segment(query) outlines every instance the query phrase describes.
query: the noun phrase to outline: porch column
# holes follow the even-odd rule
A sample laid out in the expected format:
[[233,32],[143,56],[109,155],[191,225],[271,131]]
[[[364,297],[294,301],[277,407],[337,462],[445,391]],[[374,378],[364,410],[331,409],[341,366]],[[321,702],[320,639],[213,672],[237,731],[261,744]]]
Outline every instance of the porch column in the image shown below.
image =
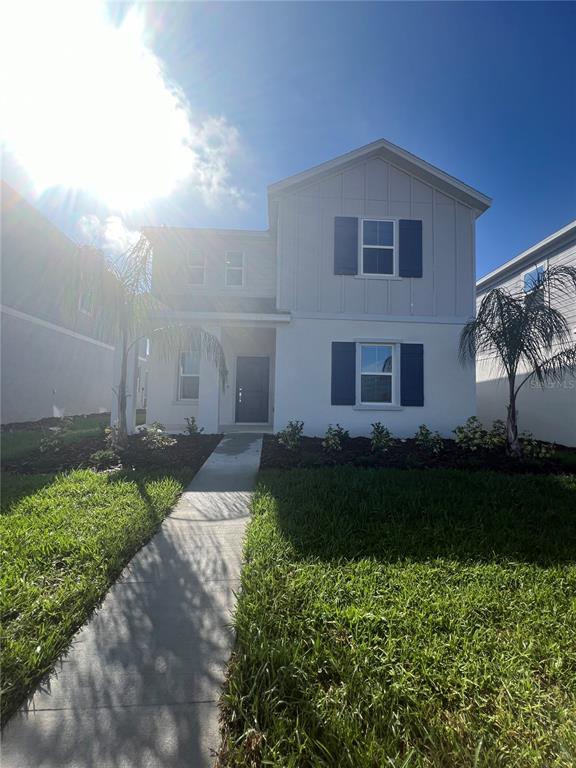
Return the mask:
[[[198,409],[198,426],[203,427],[206,433],[217,433],[219,426],[219,407],[221,388],[219,371],[215,365],[202,354],[200,368],[199,400]],[[209,324],[202,327],[205,331],[211,334],[221,341],[222,335],[220,325]]]
[[[127,395],[127,428],[128,434],[134,434],[136,426],[137,387],[138,345],[135,345],[129,353],[128,358],[126,387]],[[113,427],[118,421],[118,409],[117,392],[120,379],[121,363],[121,355],[120,346],[118,345],[115,350],[114,354],[113,377],[113,387],[111,409],[111,415],[110,423]]]

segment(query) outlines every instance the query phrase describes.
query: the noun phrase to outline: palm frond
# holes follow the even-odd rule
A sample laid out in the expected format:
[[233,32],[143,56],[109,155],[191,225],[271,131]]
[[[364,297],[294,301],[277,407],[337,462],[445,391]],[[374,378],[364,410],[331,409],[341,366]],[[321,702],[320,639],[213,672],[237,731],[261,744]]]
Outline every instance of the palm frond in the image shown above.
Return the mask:
[[533,370],[522,382],[516,390],[516,394],[526,382],[534,378],[542,385],[553,382],[558,383],[562,382],[565,376],[570,375],[576,376],[576,345],[565,347],[545,359],[540,360]]

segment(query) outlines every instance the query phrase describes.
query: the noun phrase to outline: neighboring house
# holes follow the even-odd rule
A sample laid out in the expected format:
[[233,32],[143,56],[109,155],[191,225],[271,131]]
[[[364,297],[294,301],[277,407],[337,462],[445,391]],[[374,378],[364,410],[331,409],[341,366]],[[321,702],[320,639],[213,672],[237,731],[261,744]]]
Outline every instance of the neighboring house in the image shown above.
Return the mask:
[[96,334],[93,303],[89,283],[77,285],[70,277],[82,270],[81,259],[102,257],[93,249],[84,249],[81,253],[74,243],[6,183],[2,182],[1,274],[2,278],[1,315],[1,423],[29,421],[48,417],[109,411],[112,397],[112,377],[114,348]]
[[[532,432],[536,438],[570,446],[576,446],[576,378],[566,375],[561,383],[552,383],[543,387],[534,380],[527,382],[520,391],[517,404],[519,429]],[[544,291],[538,284],[538,274],[550,266],[565,265],[576,266],[576,220],[481,278],[477,283],[477,302],[481,301],[484,295],[497,286],[513,292]],[[488,425],[496,418],[505,420],[508,398],[507,381],[497,377],[489,356],[477,360],[477,402],[479,418]],[[574,342],[576,344],[576,300],[566,297],[558,307],[568,320]]]
[[154,249],[152,290],[172,307],[172,317],[203,326],[219,338],[225,351],[230,376],[225,390],[220,389],[216,369],[193,350],[183,350],[178,359],[164,360],[152,346],[148,398],[148,421],[159,420],[171,430],[182,430],[185,417],[193,416],[209,431],[234,428],[280,430],[290,420],[303,420],[305,434],[323,434],[329,424],[339,423],[355,434],[369,434],[371,422],[383,421],[395,435],[410,436],[424,423],[446,435],[476,411],[474,366],[463,367],[457,359],[460,330],[474,313],[475,259],[475,220],[491,203],[489,198],[420,159],[386,141],[381,140],[268,187],[269,228],[266,232],[157,227],[144,230]]

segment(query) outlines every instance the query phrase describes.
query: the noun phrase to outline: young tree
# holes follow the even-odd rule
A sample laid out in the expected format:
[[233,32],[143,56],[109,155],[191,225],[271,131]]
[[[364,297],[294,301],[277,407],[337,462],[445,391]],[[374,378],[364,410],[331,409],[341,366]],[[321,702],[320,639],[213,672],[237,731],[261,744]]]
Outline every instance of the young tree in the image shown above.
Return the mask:
[[127,427],[127,411],[128,399],[127,386],[128,364],[130,355],[144,339],[149,339],[166,359],[177,354],[182,350],[197,349],[218,368],[222,387],[226,383],[227,371],[224,353],[218,338],[200,328],[170,319],[169,308],[151,293],[151,276],[152,246],[144,235],[136,244],[115,260],[104,259],[100,253],[89,247],[83,247],[75,282],[74,296],[78,296],[78,291],[89,291],[97,330],[101,336],[115,345],[121,356],[119,379],[113,387],[118,407],[117,441],[120,446],[126,446],[128,438]]
[[519,458],[521,450],[518,434],[516,402],[520,391],[528,381],[535,379],[542,384],[561,381],[566,374],[576,374],[576,348],[566,319],[558,307],[560,301],[565,298],[576,300],[576,268],[567,266],[554,266],[540,274],[537,284],[529,291],[512,292],[502,288],[494,288],[484,296],[477,311],[476,318],[468,322],[461,332],[459,355],[462,362],[474,361],[478,353],[485,353],[491,360],[497,371],[505,376],[508,382],[507,431],[507,445],[509,454]]

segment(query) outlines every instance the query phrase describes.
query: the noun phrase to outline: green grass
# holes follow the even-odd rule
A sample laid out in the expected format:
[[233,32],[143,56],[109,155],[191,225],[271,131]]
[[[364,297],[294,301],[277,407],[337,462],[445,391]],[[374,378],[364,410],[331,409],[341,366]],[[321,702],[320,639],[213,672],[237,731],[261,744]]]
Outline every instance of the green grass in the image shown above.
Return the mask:
[[[4,431],[0,432],[1,456],[3,461],[13,460],[24,456],[39,447],[41,439],[45,433],[51,434],[48,428],[40,426],[24,430]],[[70,443],[88,437],[98,436],[101,432],[110,422],[110,413],[73,417],[73,422],[63,436],[64,443]],[[145,423],[145,411],[137,410],[137,424]]]
[[191,475],[190,471],[174,472],[169,476],[147,477],[134,473],[116,476],[84,470],[61,476],[40,475],[26,476],[5,474],[3,478],[2,513],[0,520],[0,550],[2,563],[1,592],[1,615],[2,717],[4,722],[37,682],[49,671],[56,659],[67,646],[77,628],[84,622],[131,557],[150,537],[175,502]]
[[346,468],[262,472],[245,543],[246,562],[235,620],[237,642],[223,699],[225,739],[221,766],[404,768],[574,768],[576,758],[576,478],[565,476],[512,476],[482,472],[369,470]]

